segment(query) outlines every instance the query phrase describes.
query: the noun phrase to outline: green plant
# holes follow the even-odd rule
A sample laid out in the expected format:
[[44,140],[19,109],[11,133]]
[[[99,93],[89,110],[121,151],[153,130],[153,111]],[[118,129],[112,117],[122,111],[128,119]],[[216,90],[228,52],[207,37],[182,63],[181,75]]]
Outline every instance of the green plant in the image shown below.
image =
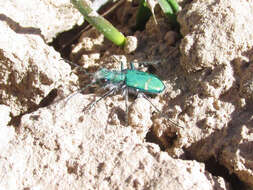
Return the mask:
[[174,26],[177,26],[178,24],[176,18],[176,16],[179,10],[179,6],[175,0],[158,0],[157,2],[154,0],[141,0],[140,2],[136,20],[136,29],[143,30],[145,27],[145,25],[152,13],[156,23],[157,23],[154,12],[154,9],[157,4],[158,3],[161,8],[163,12],[167,17],[169,22]]
[[146,22],[147,22],[149,18],[152,14],[146,1],[147,0],[140,0],[140,2],[136,18],[136,26],[135,28],[139,30],[144,30]]
[[111,23],[101,16],[95,11],[91,8],[91,4],[89,0],[71,0],[71,2],[79,11],[84,17],[87,22],[88,22],[104,35],[104,36],[115,44],[119,46],[124,46],[126,40],[125,36],[114,27]]

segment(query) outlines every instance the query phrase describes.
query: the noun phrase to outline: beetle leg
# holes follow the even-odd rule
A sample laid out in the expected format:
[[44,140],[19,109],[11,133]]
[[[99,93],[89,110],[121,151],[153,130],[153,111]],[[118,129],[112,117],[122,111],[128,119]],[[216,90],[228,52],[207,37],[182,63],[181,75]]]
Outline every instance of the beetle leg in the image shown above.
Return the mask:
[[89,87],[95,84],[96,84],[96,82],[92,82],[94,83],[91,83],[80,89],[75,91],[66,97],[64,98],[65,104],[66,105],[68,101],[72,98],[77,94],[82,92],[88,88]]
[[146,99],[147,100],[148,100],[151,105],[155,108],[157,112],[162,113],[149,99],[144,93],[140,93],[137,95],[140,95]]
[[121,71],[125,70],[124,69],[124,66],[122,61],[118,60],[115,56],[112,56],[112,57],[115,61],[119,63],[120,61],[121,67]]
[[183,127],[179,125],[174,121],[171,119],[166,115],[159,110],[149,99],[144,93],[140,93],[145,99],[149,101],[149,102],[157,111],[160,115],[166,118],[167,118],[168,122],[173,126],[183,128]]
[[130,62],[130,68],[131,70],[135,70],[135,68],[133,62]]
[[123,62],[121,60],[121,71],[125,70],[124,69],[123,66]]
[[97,100],[94,101],[83,109],[83,111],[86,111],[87,109],[92,107],[97,103],[103,99],[107,97],[117,91],[119,89],[116,87],[114,88],[112,88],[112,89],[108,91],[104,94]]
[[83,71],[85,74],[90,75],[94,75],[92,74],[87,72],[84,68],[77,64],[72,62],[72,61],[71,61],[63,58],[59,60],[62,60],[71,65],[75,67],[74,70],[77,69],[79,69],[79,71]]
[[126,124],[128,127],[128,88],[126,87],[124,91],[126,92],[124,92],[125,94],[124,93],[125,99],[125,106],[126,112],[125,110],[126,115],[125,116]]

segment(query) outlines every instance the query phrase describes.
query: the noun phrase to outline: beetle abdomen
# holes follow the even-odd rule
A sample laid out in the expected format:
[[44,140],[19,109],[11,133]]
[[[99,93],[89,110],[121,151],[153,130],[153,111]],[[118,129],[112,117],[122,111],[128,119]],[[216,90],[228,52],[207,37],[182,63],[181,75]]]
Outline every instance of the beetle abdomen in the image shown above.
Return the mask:
[[125,81],[127,86],[130,87],[137,89],[144,92],[151,93],[159,93],[163,91],[165,87],[162,81],[157,77],[151,74],[144,72],[136,70],[127,70],[126,74],[126,78]]

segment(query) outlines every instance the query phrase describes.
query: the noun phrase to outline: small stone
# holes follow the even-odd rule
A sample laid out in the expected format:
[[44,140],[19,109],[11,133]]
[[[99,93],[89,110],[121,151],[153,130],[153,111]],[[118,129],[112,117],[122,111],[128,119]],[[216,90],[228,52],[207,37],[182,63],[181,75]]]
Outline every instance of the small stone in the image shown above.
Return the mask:
[[138,42],[137,44],[137,38],[133,36],[127,36],[126,38],[126,42],[124,48],[125,53],[129,54],[130,53],[136,50]]
[[168,46],[169,44],[169,46],[174,44],[175,43],[177,39],[178,33],[177,33],[173,31],[169,31],[165,34],[164,39],[167,43]]

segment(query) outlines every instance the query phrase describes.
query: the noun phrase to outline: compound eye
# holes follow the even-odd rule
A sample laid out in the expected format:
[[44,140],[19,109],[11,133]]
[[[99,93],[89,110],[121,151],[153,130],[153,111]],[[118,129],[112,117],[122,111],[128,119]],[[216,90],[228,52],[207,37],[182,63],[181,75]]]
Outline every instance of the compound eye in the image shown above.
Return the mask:
[[101,84],[102,83],[106,83],[108,80],[105,78],[101,78],[103,79],[100,79]]

